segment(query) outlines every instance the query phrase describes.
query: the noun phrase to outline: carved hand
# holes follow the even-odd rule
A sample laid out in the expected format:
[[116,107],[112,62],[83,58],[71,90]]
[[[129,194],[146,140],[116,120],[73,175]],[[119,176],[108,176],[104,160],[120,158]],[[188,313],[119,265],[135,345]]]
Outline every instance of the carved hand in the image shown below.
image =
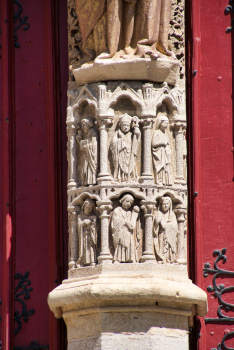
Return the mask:
[[140,134],[140,131],[138,127],[136,125],[133,129],[133,133],[137,136],[141,135]]
[[140,210],[138,206],[134,206],[133,209],[135,212],[139,213]]

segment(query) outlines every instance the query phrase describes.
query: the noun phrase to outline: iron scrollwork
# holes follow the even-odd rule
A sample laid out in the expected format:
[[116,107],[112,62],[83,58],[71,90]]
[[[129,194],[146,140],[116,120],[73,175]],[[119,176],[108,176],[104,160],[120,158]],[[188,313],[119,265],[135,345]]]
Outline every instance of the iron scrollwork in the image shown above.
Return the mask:
[[49,349],[49,346],[48,345],[44,346],[46,345],[38,345],[40,344],[36,341],[32,341],[30,344],[30,346],[26,347],[28,346],[24,347],[20,346],[20,347],[15,346],[14,349],[15,350],[36,350]]
[[23,7],[22,6],[18,0],[13,0],[13,3],[17,5],[18,9],[17,10],[13,15],[14,30],[14,44],[15,48],[19,48],[20,46],[20,44],[18,42],[18,35],[15,33],[19,30],[21,26],[25,26],[23,28],[24,31],[27,31],[29,28],[29,23],[27,22],[28,16],[21,17],[22,11],[23,11]]
[[[218,299],[220,307],[218,307],[217,314],[218,318],[205,318],[205,323],[234,323],[234,317],[229,316],[223,314],[223,311],[230,312],[234,312],[234,304],[223,301],[223,295],[227,292],[234,292],[234,286],[225,287],[225,284],[217,284],[217,278],[224,276],[234,278],[234,271],[230,271],[219,268],[217,264],[222,260],[223,264],[227,262],[226,252],[226,248],[223,248],[221,251],[217,250],[214,251],[213,254],[216,258],[214,264],[214,268],[211,268],[209,263],[204,263],[203,275],[206,279],[210,274],[214,275],[213,278],[213,286],[208,286],[207,289],[208,292],[214,292],[214,296]],[[234,338],[234,332],[230,332],[225,334],[220,344],[218,345],[217,350],[234,350],[234,348],[227,347],[225,344],[226,338]]]
[[[14,319],[17,323],[17,327],[14,331],[14,335],[16,335],[21,329],[22,325],[21,318],[26,324],[28,321],[28,317],[34,315],[35,311],[34,309],[27,310],[27,308],[26,304],[23,300],[28,300],[30,297],[30,293],[33,289],[32,287],[28,287],[31,285],[31,281],[28,279],[29,275],[29,272],[27,272],[23,275],[19,274],[21,273],[16,273],[14,277],[16,281],[18,279],[20,280],[15,288],[15,291],[14,300],[20,303],[21,305],[21,312],[17,310],[14,313]],[[23,299],[19,298],[23,296]]]
[[[225,16],[226,15],[230,15],[228,14],[234,13],[234,2],[233,0],[229,0],[229,5],[227,5],[224,11]],[[228,27],[227,26],[226,33],[230,33],[234,28],[234,19],[232,19],[231,21],[231,25],[232,26]]]

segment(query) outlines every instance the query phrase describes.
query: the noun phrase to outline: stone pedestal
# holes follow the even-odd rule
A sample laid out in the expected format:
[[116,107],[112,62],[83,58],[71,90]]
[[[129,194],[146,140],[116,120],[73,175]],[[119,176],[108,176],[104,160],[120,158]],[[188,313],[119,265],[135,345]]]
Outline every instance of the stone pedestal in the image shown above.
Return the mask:
[[[69,83],[67,117],[68,153],[69,266],[68,279],[49,294],[48,303],[56,318],[63,317],[67,326],[68,350],[188,350],[188,331],[194,315],[204,316],[208,310],[206,293],[193,284],[187,277],[187,235],[186,134],[185,84],[179,60],[184,46],[181,41],[175,45],[171,41],[169,52],[168,39],[178,32],[178,20],[171,21],[171,0],[103,1],[89,0],[84,2],[74,1],[79,22],[70,28],[71,42],[77,47],[70,54],[70,58],[78,52],[77,63],[71,62],[71,76],[75,80]],[[77,28],[81,29],[82,42],[78,43],[80,36]],[[173,5],[176,13],[179,1]]]
[[69,270],[69,279],[50,293],[48,299],[49,306],[57,318],[63,317],[67,325],[68,337],[68,350],[104,350],[113,349],[117,350],[134,349],[150,350],[154,349],[177,350],[188,350],[188,330],[195,312],[202,317],[206,314],[207,297],[206,293],[193,284],[187,277],[186,267],[182,265],[170,265],[143,263],[145,264],[122,264],[102,265],[94,267],[87,267]]

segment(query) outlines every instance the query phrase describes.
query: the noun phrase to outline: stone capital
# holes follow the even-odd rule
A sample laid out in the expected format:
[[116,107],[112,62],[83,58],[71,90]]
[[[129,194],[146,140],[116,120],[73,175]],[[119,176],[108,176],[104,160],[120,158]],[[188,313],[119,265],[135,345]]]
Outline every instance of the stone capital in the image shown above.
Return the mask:
[[98,210],[100,214],[100,218],[109,217],[110,212],[113,208],[112,203],[111,201],[97,201],[97,210]]
[[153,212],[155,208],[155,202],[153,201],[142,200],[140,203],[141,205],[141,209],[143,210],[144,214],[145,217],[152,216],[153,216]]
[[101,118],[100,118],[97,120],[100,130],[104,130],[108,131],[108,130],[113,124],[113,117],[109,116],[111,117]]
[[75,136],[77,132],[78,127],[77,126],[75,122],[73,122],[68,124],[67,125],[67,132],[68,136]]
[[183,133],[186,129],[186,121],[172,121],[171,123],[171,127],[175,132],[176,133]]
[[143,119],[139,122],[143,125],[143,129],[151,129],[153,128],[154,120],[155,119],[149,118],[145,118],[147,119]]
[[177,220],[178,222],[182,222],[185,221],[185,216],[187,213],[187,209],[184,207],[180,205],[179,205],[175,208],[174,213],[176,214]]

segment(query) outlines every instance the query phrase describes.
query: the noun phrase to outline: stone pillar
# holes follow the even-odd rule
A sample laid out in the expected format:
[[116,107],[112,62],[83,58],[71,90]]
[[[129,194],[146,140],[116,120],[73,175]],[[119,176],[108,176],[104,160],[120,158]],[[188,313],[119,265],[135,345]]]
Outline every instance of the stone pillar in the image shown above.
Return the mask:
[[76,206],[75,208],[69,208],[69,233],[69,245],[70,249],[69,266],[69,270],[76,267],[76,263],[78,259],[78,230],[77,219],[78,221],[77,214],[78,210]]
[[108,171],[108,148],[107,137],[108,129],[112,124],[112,120],[109,118],[105,119],[103,119],[99,120],[100,142],[100,172],[98,175],[98,180],[97,178],[98,183],[102,182],[103,181],[110,181],[112,178]]
[[181,184],[185,185],[186,183],[184,176],[184,149],[183,140],[185,129],[186,128],[185,123],[181,122],[179,122],[174,124],[173,129],[174,127],[175,137],[176,159],[176,172],[175,183]]
[[150,201],[143,201],[145,200],[141,201],[141,208],[144,212],[145,224],[145,231],[144,229],[145,235],[145,249],[142,256],[140,260],[140,262],[156,262],[155,255],[154,257],[153,250],[153,233],[152,235],[153,227],[153,212],[155,207],[155,203]]
[[98,201],[97,204],[100,215],[99,216],[101,220],[101,251],[99,256],[98,259],[99,264],[111,264],[113,258],[111,254],[110,255],[109,242],[109,224],[110,212],[112,209],[112,203],[109,201]]
[[151,131],[153,126],[154,120],[149,118],[150,119],[146,119],[142,122],[143,124],[143,164],[142,175],[140,179],[140,182],[146,183],[153,183],[153,178],[151,170],[152,166],[151,143],[151,136],[152,138]]
[[185,254],[184,239],[184,226],[186,217],[187,209],[180,205],[178,205],[174,211],[177,217],[178,227],[177,246],[177,262],[181,264],[186,264]]
[[78,162],[77,164],[78,156],[78,145],[76,140],[77,130],[77,126],[73,123],[69,123],[67,126],[67,132],[69,148],[69,158],[68,162],[69,166],[69,176],[68,189],[72,189],[77,187],[78,171]]

